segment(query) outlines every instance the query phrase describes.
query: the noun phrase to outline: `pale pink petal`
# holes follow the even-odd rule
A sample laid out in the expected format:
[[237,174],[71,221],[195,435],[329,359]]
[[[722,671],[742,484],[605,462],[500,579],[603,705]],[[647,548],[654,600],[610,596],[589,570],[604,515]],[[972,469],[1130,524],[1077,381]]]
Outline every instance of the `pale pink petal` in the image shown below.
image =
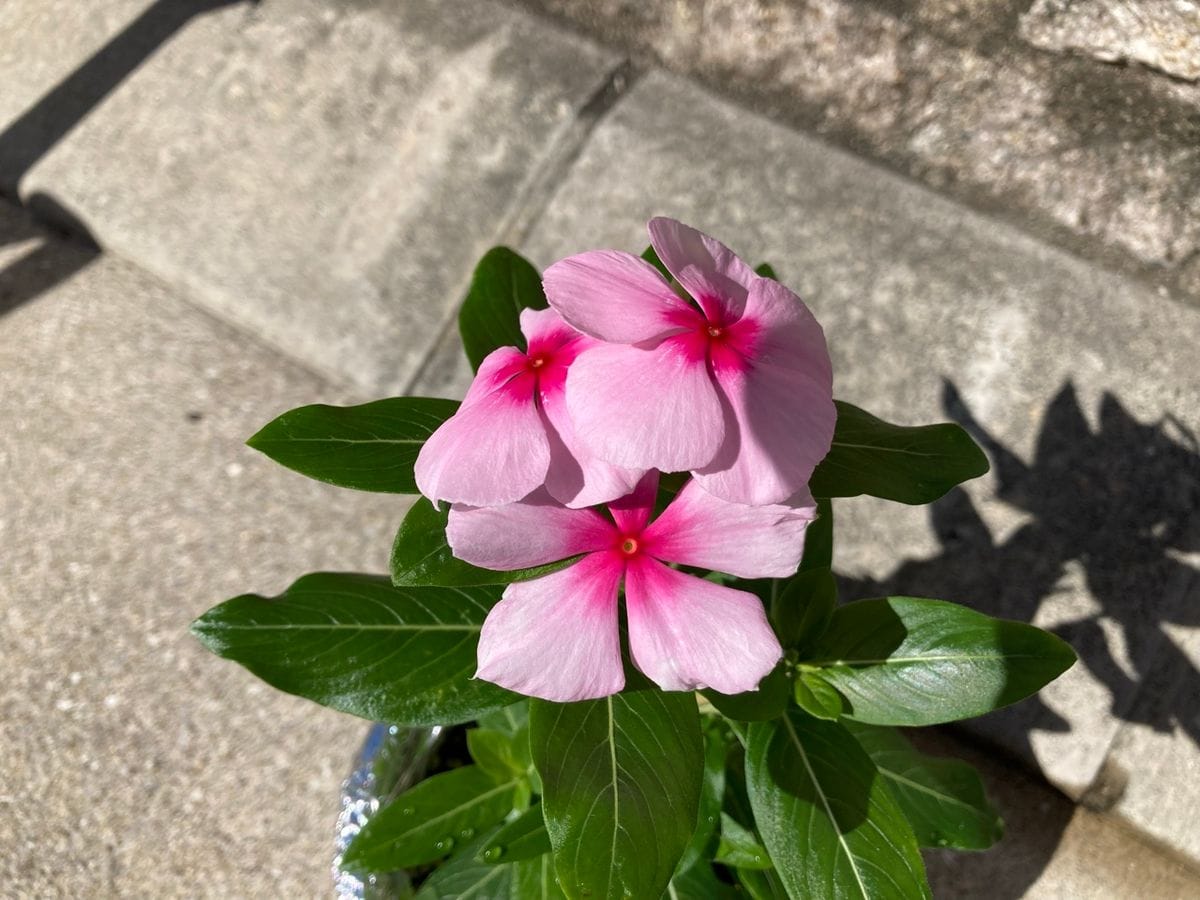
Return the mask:
[[547,564],[579,554],[609,547],[617,535],[613,525],[594,510],[564,508],[542,489],[522,501],[494,507],[471,507],[456,504],[450,509],[446,531],[447,541],[454,555],[471,564],[494,570],[505,571]]
[[659,482],[659,472],[652,470],[644,475],[630,493],[607,505],[619,532],[625,535],[640,535],[649,520],[654,508]]
[[633,490],[644,473],[642,469],[628,469],[610,464],[594,454],[579,440],[566,408],[565,391],[561,385],[557,388],[546,388],[541,391],[542,409],[547,420],[551,451],[550,462],[546,477],[546,488],[555,499],[570,507],[578,508],[596,505],[624,496]]
[[596,455],[619,467],[678,471],[703,467],[712,462],[724,439],[724,413],[703,352],[695,353],[689,340],[671,337],[650,349],[607,343],[583,351],[568,371],[566,388],[567,406],[580,442]]
[[585,336],[567,324],[554,309],[542,309],[538,310],[526,308],[520,312],[520,328],[527,341],[530,356],[538,351],[553,350]]
[[486,358],[459,411],[440,426],[422,447],[414,467],[415,481],[421,493],[434,502],[444,500],[478,506],[508,503],[522,498],[543,483],[549,463],[550,449],[546,431],[535,401],[535,377],[525,369],[524,356],[512,348],[500,348]]
[[602,250],[582,253],[562,260],[549,267],[543,275],[543,285],[550,305],[570,324],[582,332],[606,341],[633,343],[656,339],[682,329],[672,316],[687,313],[691,307],[677,296],[654,267],[640,258],[621,251]]
[[[759,279],[749,292],[743,321],[754,332],[753,355],[755,361],[805,373],[818,384],[827,386],[832,394],[832,366],[823,329],[802,299],[785,286],[771,279]],[[743,324],[739,323],[730,330],[736,332]]]
[[768,622],[761,600],[752,594],[728,588],[672,569],[644,555],[627,563],[625,589],[631,654],[637,667],[664,690],[677,691],[711,688],[728,695],[756,690],[761,679],[771,671],[782,657],[782,649]]
[[702,489],[693,481],[689,481],[670,504],[645,532],[642,545],[645,552],[661,560],[723,572],[744,578],[783,578],[794,574],[802,557],[806,527],[816,518],[815,502],[805,493],[788,504],[753,506],[728,502]]
[[831,445],[836,415],[828,383],[818,383],[805,373],[768,364],[756,364],[749,373],[728,369],[715,373],[728,404],[726,410],[731,438],[711,464],[692,473],[703,489],[733,503],[764,505],[784,502],[804,488],[817,464],[825,457]]
[[658,217],[647,223],[651,242],[660,259],[676,279],[701,306],[711,321],[727,324],[741,317],[751,285],[760,278],[741,259],[722,243],[674,219]]
[[623,566],[608,553],[588,554],[567,569],[530,581],[511,584],[485,620],[479,641],[477,677],[525,695],[558,702],[570,702],[603,697],[618,692],[625,685],[618,633],[617,590]]

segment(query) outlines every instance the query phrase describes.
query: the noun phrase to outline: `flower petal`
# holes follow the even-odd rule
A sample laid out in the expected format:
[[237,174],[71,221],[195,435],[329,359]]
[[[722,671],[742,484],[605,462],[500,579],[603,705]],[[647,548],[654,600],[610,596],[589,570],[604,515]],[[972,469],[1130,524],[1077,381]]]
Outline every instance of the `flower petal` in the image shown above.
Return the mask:
[[753,354],[756,361],[805,373],[818,383],[826,385],[832,390],[832,366],[824,333],[812,312],[799,296],[776,280],[762,278],[750,289],[743,318],[746,324],[752,324],[755,333]]
[[527,341],[530,355],[540,351],[553,351],[575,340],[585,339],[583,334],[567,324],[554,309],[536,309],[526,308],[521,310],[519,317],[521,331]]
[[625,589],[631,654],[638,668],[665,691],[693,690],[709,687],[727,695],[756,690],[761,679],[771,671],[782,657],[782,649],[768,623],[762,603],[755,595],[721,586],[671,569],[644,555],[627,563]]
[[543,285],[550,305],[570,324],[584,333],[603,340],[622,343],[634,343],[653,339],[681,330],[670,315],[689,312],[689,305],[676,295],[654,267],[640,258],[621,251],[603,250],[582,253],[562,260],[549,267],[543,275]]
[[549,440],[534,398],[536,379],[525,367],[526,356],[513,348],[501,348],[486,357],[458,412],[439,427],[423,446],[414,467],[415,480],[422,494],[435,502],[442,500],[479,506],[498,505],[519,500],[543,483],[550,460]]
[[760,279],[741,259],[722,243],[674,219],[658,216],[647,223],[651,242],[660,259],[677,280],[700,305],[710,320],[727,324],[742,316],[750,286]]
[[725,437],[724,413],[703,353],[696,353],[684,338],[670,338],[649,349],[607,343],[583,351],[568,371],[566,388],[567,406],[581,443],[594,453],[612,464],[630,468],[676,471],[699,468],[711,464]]
[[451,506],[446,531],[447,541],[455,556],[474,565],[500,571],[506,571],[547,564],[578,554],[607,548],[615,538],[615,528],[602,516],[594,510],[565,508],[551,498],[545,490],[538,490],[523,501],[492,507]]
[[640,535],[647,523],[653,511],[659,483],[659,472],[652,470],[644,475],[632,492],[607,505],[619,532],[626,534]]
[[704,490],[694,481],[689,481],[670,504],[643,534],[645,551],[658,559],[727,573],[743,578],[788,577],[797,571],[803,551],[806,527],[816,518],[816,505],[807,492],[787,505],[750,506],[721,499]]
[[612,465],[591,452],[579,439],[567,410],[564,388],[547,388],[541,392],[543,412],[547,420],[551,451],[550,462],[546,477],[546,488],[555,499],[569,507],[579,508],[601,504],[632,492],[644,472],[639,469],[629,469]]
[[568,568],[534,580],[510,585],[484,622],[479,643],[477,677],[523,694],[560,703],[599,698],[618,692],[624,685],[617,621],[617,588],[622,572],[621,564],[607,553],[590,554]]

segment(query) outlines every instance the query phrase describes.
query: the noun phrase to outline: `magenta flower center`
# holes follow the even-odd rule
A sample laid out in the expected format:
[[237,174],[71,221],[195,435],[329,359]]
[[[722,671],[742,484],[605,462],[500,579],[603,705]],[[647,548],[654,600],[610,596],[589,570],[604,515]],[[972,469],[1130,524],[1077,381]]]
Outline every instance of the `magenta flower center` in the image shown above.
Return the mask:
[[639,542],[635,537],[629,536],[623,537],[618,546],[621,553],[628,557],[631,557],[637,554],[640,548]]

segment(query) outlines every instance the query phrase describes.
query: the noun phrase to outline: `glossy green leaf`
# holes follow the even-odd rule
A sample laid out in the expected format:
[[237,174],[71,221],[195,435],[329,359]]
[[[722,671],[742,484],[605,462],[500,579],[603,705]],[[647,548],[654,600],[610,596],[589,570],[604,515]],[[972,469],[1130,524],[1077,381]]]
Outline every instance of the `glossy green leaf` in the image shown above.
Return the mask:
[[744,827],[728,814],[721,813],[721,834],[715,861],[728,866],[737,868],[770,869],[772,864],[766,849],[759,843],[756,834]]
[[908,504],[925,504],[936,500],[956,485],[986,473],[989,467],[987,458],[963,428],[951,422],[917,427],[898,426],[883,421],[853,405],[837,401],[837,421],[831,451],[817,467],[810,482],[810,488],[815,497],[825,498],[869,495]]
[[545,309],[547,305],[538,271],[520,255],[505,247],[496,247],[486,253],[474,271],[470,287],[459,313],[459,329],[464,349],[473,370],[477,370],[484,358],[498,347],[514,346],[524,350],[527,342],[520,330],[519,316],[522,308]]
[[739,894],[732,886],[717,879],[709,860],[700,860],[674,877],[663,896],[663,900],[738,900]]
[[439,510],[425,498],[420,498],[413,504],[400,527],[393,544],[390,565],[393,585],[411,587],[500,585],[539,577],[570,565],[574,558],[534,568],[503,572],[484,569],[469,564],[454,556],[447,542],[445,532],[449,508]]
[[1027,624],[993,618],[950,602],[902,597],[858,601],[836,609],[829,627],[808,654],[808,664],[822,667],[821,676],[838,689],[847,702],[846,716],[879,725],[929,725],[977,716],[1028,697],[1070,667],[1076,659],[1073,650],[1059,638]]
[[513,796],[518,778],[500,782],[477,766],[465,766],[432,776],[401,794],[376,812],[352,841],[343,858],[343,865],[351,869],[384,872],[425,864],[449,855],[462,844],[472,841],[480,831],[496,824],[512,810]]
[[607,900],[660,896],[665,890],[696,827],[703,768],[703,753],[697,704],[693,694],[644,690],[620,694],[598,700],[567,704],[531,701],[531,749],[543,783],[543,807],[560,882],[568,897]]
[[859,723],[847,720],[846,727],[872,759],[886,781],[923,847],[980,850],[989,848],[1003,837],[1003,821],[987,799],[982,780],[975,768],[960,760],[935,757],[920,753],[896,729]]
[[704,769],[696,828],[676,868],[677,873],[682,873],[710,855],[710,847],[718,830],[719,816],[724,796],[727,748],[726,738],[721,727],[711,723],[704,731]]
[[529,766],[528,759],[522,759],[519,741],[500,731],[487,729],[476,728],[468,731],[466,736],[469,751],[472,759],[479,767],[499,780],[506,780],[524,775]]
[[794,698],[798,706],[807,713],[819,719],[835,721],[841,716],[844,710],[844,703],[837,691],[830,684],[814,673],[802,670],[794,682]]
[[554,870],[553,858],[549,852],[547,841],[547,851],[537,857],[516,863],[513,867],[513,877],[512,890],[508,900],[565,900],[565,896],[558,883]]
[[366,491],[417,494],[413,471],[416,458],[426,439],[457,410],[459,402],[434,398],[402,397],[384,399],[361,405],[348,407],[313,405],[293,409],[276,418],[247,441],[248,445],[288,468],[314,479],[340,486]]
[[760,276],[774,280],[778,280],[775,270],[773,268],[769,263],[764,262],[757,265],[753,271]]
[[758,690],[735,695],[726,695],[710,689],[702,691],[703,696],[726,717],[740,721],[764,721],[780,715],[787,705],[790,695],[790,683],[782,662],[761,681]]
[[827,627],[835,610],[837,598],[837,583],[832,571],[826,567],[800,571],[787,582],[786,586],[774,604],[774,622],[781,642],[785,647],[800,648],[807,647],[817,640]]
[[521,861],[535,858],[550,853],[551,848],[541,806],[536,804],[528,809],[515,819],[505,824],[485,844],[480,852],[481,860],[490,864],[496,864]]
[[745,894],[754,900],[790,900],[777,872],[773,868],[766,870],[744,869],[736,869],[736,877]]
[[508,865],[494,866],[479,861],[478,852],[483,843],[491,837],[492,832],[488,831],[463,845],[453,856],[435,869],[422,885],[414,900],[505,900],[512,897],[513,885],[516,867]]
[[758,829],[779,876],[791,896],[809,898],[853,898],[857,900],[905,900],[931,897],[916,839],[901,810],[868,755],[839,723],[821,721],[795,710],[775,722],[751,724],[746,759],[747,786]]
[[193,623],[192,632],[215,654],[239,663],[276,688],[364,718],[406,725],[455,724],[517,701],[518,696],[474,677],[479,632],[484,618],[499,596],[497,589],[395,589],[385,577],[343,573],[316,573],[302,577],[277,599],[247,594],[214,607]]
[[817,517],[805,530],[804,551],[799,568],[800,572],[833,569],[834,516],[831,498],[821,498],[816,500]]

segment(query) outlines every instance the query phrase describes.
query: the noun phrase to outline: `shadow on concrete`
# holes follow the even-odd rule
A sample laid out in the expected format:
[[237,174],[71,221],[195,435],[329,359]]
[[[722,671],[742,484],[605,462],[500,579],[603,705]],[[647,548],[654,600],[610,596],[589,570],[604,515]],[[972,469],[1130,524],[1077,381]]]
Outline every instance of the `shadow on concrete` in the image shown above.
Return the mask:
[[227,6],[256,0],[156,0],[125,28],[0,133],[0,191],[15,199],[21,178],[114,89],[164,43],[195,16]]
[[[1178,556],[1200,550],[1200,447],[1195,436],[1172,415],[1151,423],[1137,421],[1110,392],[1102,396],[1096,429],[1087,422],[1072,383],[1065,384],[1047,406],[1031,463],[1027,463],[987,432],[951,383],[943,385],[944,411],[967,429],[992,459],[998,498],[1022,511],[1030,520],[1000,541],[993,535],[966,492],[956,488],[930,507],[931,522],[942,551],[934,558],[905,562],[883,580],[841,578],[842,597],[850,599],[901,594],[957,599],[993,616],[1030,622],[1057,593],[1065,576],[1082,577],[1096,607],[1052,629],[1079,652],[1080,662],[1111,694],[1110,716],[1166,732],[1179,728],[1200,744],[1200,720],[1183,712],[1178,702],[1137,702],[1142,685],[1167,678],[1177,699],[1200,695],[1200,674],[1166,632],[1166,625],[1200,626],[1200,607],[1185,589],[1196,571]],[[1066,731],[1070,725],[1036,697],[990,715],[1004,720],[1004,734],[1021,736],[1020,756],[1034,759],[1029,733],[1035,730]],[[1023,847],[1023,865],[1032,883],[1053,854],[1066,819],[1061,815],[1036,823],[1039,844]],[[975,857],[967,857],[954,868],[964,874]],[[1022,896],[1005,892],[991,897]]]
[[[57,286],[91,264],[101,252],[87,230],[72,214],[47,195],[35,194],[29,198],[29,212],[11,207],[0,211],[0,249],[10,245],[27,242],[36,242],[28,252],[15,258],[0,270],[0,317]],[[44,225],[37,224],[33,217],[41,219]]]

